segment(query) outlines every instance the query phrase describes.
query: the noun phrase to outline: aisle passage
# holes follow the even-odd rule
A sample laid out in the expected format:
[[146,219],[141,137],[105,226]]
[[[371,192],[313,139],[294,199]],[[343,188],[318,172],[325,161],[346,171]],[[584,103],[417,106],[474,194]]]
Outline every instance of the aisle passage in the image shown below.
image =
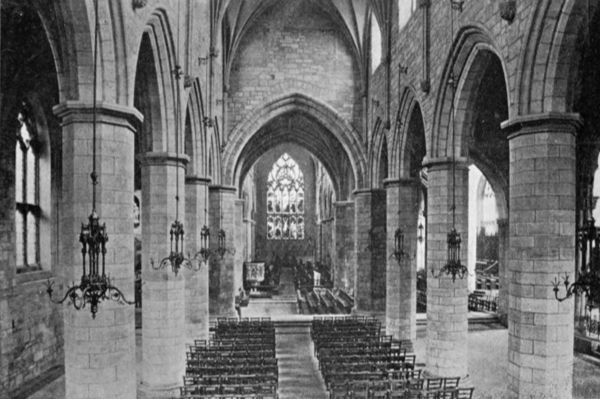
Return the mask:
[[279,370],[279,399],[324,399],[328,398],[324,383],[319,372],[317,362],[313,355],[313,348],[308,328],[302,327],[288,327],[284,328],[278,327],[276,338],[276,355],[278,360]]

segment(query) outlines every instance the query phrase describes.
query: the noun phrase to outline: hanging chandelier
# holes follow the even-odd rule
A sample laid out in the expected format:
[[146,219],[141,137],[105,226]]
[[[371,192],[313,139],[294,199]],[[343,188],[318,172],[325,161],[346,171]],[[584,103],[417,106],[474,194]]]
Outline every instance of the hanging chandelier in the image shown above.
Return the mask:
[[202,261],[207,262],[209,259],[211,252],[209,246],[210,234],[210,230],[206,224],[201,228],[201,232],[200,234],[201,238],[201,242],[200,249],[197,254],[198,257],[202,259]]
[[391,255],[391,257],[395,258],[399,266],[406,260],[408,260],[410,257],[408,253],[405,249],[405,236],[403,230],[399,227],[395,230],[394,239],[394,250]]
[[[456,229],[456,163],[455,154],[456,150],[455,145],[456,140],[455,135],[455,99],[456,83],[453,64],[451,67],[447,84],[450,86],[452,99],[451,104],[451,113],[452,145],[451,149],[452,153],[452,204],[451,208],[452,214],[452,227],[447,236],[447,261],[436,276],[433,269],[432,273],[435,277],[439,277],[443,274],[452,277],[452,281],[455,282],[457,275],[461,280],[468,272],[468,268],[461,263],[460,255],[461,245],[461,236]],[[451,8],[451,32],[450,41],[454,39],[454,11],[462,12],[464,1],[450,0]]]
[[92,171],[90,175],[92,183],[92,211],[88,218],[88,224],[82,224],[79,240],[82,246],[82,275],[78,285],[72,284],[62,298],[58,300],[53,299],[54,283],[48,280],[46,291],[53,303],[62,304],[68,299],[75,309],[80,310],[89,305],[94,319],[98,310],[98,305],[105,300],[112,300],[118,303],[131,305],[135,303],[127,300],[121,290],[111,284],[110,277],[106,274],[105,257],[107,252],[106,245],[108,238],[105,223],[100,223],[100,219],[96,211],[96,187],[98,183],[98,177],[96,169],[96,149],[97,85],[97,62],[99,29],[98,14],[98,0],[94,1],[95,14],[94,53],[93,59],[94,63],[92,122],[93,147],[92,158]]
[[[150,261],[152,269],[159,270],[164,269],[170,266],[174,274],[177,275],[182,266],[193,271],[198,271],[200,268],[200,263],[196,257],[192,258],[184,256],[184,228],[183,224],[179,219],[179,166],[176,166],[176,170],[175,219],[172,223],[169,233],[170,237],[170,253],[156,264],[152,258]],[[181,66],[177,63],[172,71],[176,84],[175,122],[175,157],[179,158],[179,152],[181,105],[181,80],[183,73]],[[176,60],[179,61],[179,55],[180,51],[179,44],[179,35],[180,6],[178,2],[177,19],[177,49]]]

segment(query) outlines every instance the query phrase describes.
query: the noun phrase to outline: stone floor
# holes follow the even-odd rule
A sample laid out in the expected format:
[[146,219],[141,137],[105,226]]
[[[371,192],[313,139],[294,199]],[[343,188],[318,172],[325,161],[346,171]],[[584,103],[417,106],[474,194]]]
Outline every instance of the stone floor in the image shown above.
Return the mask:
[[314,349],[310,336],[308,328],[278,328],[277,333],[276,350],[279,368],[279,399],[296,399],[300,398],[313,399],[327,399],[328,397],[324,382],[320,374],[317,361],[313,355]]

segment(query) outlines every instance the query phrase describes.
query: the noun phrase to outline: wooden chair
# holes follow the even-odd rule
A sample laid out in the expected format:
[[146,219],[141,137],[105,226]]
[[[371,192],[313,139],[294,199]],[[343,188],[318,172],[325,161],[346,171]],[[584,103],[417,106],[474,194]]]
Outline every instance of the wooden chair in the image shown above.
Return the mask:
[[453,389],[458,387],[460,379],[460,377],[454,377],[452,378],[444,378],[443,389]]
[[457,399],[472,399],[474,388],[459,388],[457,392]]
[[426,378],[425,388],[427,391],[434,390],[441,390],[443,387],[444,379],[442,378],[428,378],[427,380]]

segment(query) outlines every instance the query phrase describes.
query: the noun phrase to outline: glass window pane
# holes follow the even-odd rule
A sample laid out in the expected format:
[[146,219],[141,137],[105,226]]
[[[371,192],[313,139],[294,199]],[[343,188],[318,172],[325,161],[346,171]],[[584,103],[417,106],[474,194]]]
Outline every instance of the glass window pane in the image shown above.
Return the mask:
[[38,218],[31,212],[27,214],[27,233],[26,240],[27,244],[26,251],[26,257],[27,265],[31,266],[39,264],[38,263]]
[[15,194],[16,202],[24,203],[23,188],[24,170],[24,166],[23,162],[24,162],[23,152],[20,145],[17,141],[15,152]]
[[26,170],[27,175],[26,178],[26,196],[27,194],[26,202],[29,204],[37,204],[37,162],[36,157],[32,149],[30,147],[26,154],[27,161]]
[[403,28],[411,17],[412,13],[416,7],[415,4],[415,0],[398,0],[399,16],[399,29]]
[[16,263],[17,267],[22,267],[24,264],[24,216],[18,209],[15,213],[15,236],[16,258]]

